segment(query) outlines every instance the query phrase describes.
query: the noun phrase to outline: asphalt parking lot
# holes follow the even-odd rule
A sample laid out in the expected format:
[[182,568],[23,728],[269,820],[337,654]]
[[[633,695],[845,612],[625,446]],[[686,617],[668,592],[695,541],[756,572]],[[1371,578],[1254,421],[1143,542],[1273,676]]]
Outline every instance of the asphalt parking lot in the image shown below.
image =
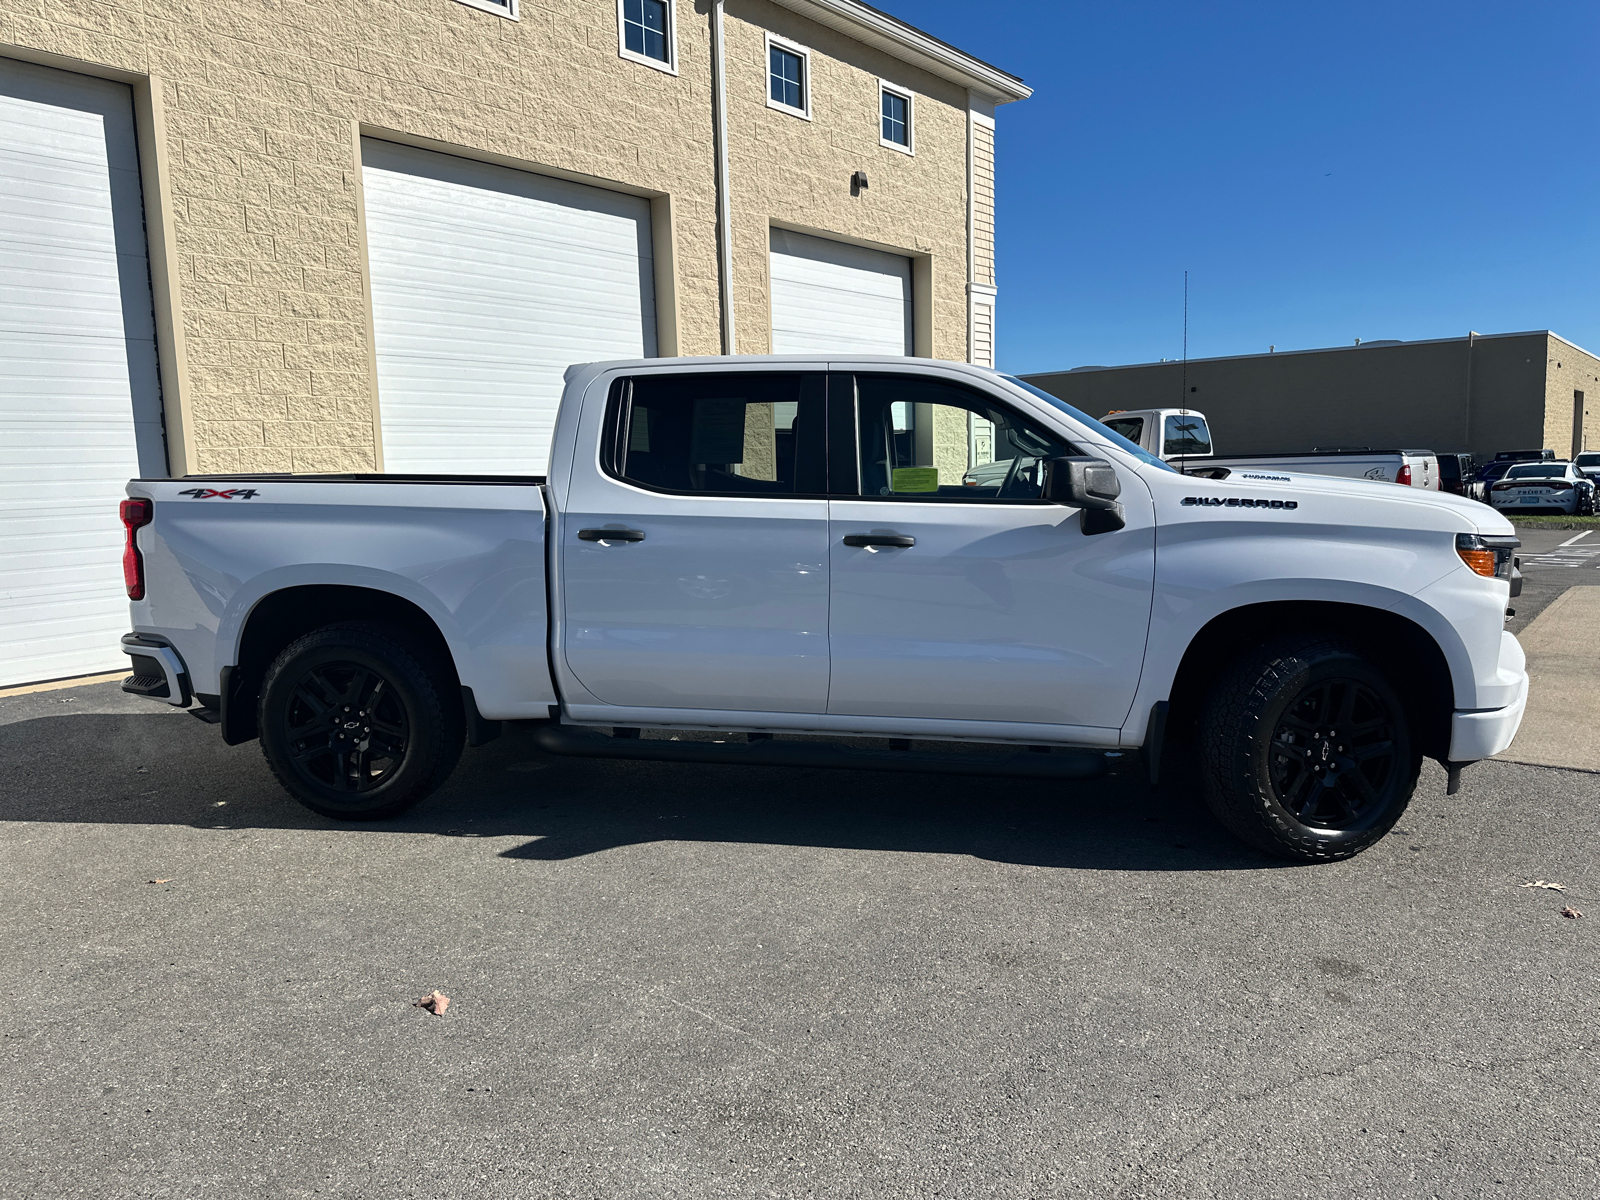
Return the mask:
[[1564,530],[1518,526],[1517,535],[1523,544],[1519,552],[1524,578],[1523,594],[1511,602],[1516,614],[1505,627],[1518,634],[1556,598],[1572,586],[1600,586],[1600,530]]
[[[276,789],[254,744],[230,749],[190,716],[101,685],[0,699],[0,853],[7,883],[0,938],[6,988],[0,1193],[17,1197],[496,1197],[1593,1196],[1600,1193],[1596,1008],[1600,775],[1495,762],[1473,768],[1456,798],[1432,765],[1398,831],[1356,861],[1312,868],[1280,866],[1234,844],[1199,813],[1182,768],[1159,793],[1127,777],[1070,787],[990,780],[549,760],[518,733],[468,755],[449,787],[405,819],[378,827],[341,826],[306,813]],[[454,1001],[442,1018],[411,1005],[436,988]]]

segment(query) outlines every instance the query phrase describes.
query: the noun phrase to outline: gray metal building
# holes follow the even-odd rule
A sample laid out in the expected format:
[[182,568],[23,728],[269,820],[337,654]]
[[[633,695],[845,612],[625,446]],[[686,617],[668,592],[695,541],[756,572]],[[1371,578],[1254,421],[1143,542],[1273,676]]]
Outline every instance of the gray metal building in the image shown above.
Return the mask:
[[1468,451],[1483,459],[1505,449],[1550,447],[1562,458],[1586,448],[1600,450],[1600,359],[1548,330],[1415,341],[1376,341],[1341,347],[1111,367],[1094,366],[1024,376],[1028,381],[1096,417],[1113,410],[1190,406],[1208,415],[1217,454],[1310,451],[1318,447],[1425,448],[1441,452]]

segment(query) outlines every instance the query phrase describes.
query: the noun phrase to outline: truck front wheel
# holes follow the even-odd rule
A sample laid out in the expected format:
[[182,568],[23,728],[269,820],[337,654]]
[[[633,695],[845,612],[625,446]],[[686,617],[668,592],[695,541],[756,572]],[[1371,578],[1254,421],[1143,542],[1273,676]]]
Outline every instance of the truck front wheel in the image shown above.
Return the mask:
[[464,736],[464,715],[443,666],[401,628],[363,622],[321,628],[290,643],[268,667],[260,694],[258,716],[264,756],[285,790],[319,814],[342,820],[375,820],[395,815],[420,801],[444,782],[460,757]]
[[1325,862],[1353,856],[1384,836],[1402,814],[1416,786],[1421,759],[1405,704],[1386,676],[1351,644],[1328,636],[1287,638],[1252,651],[1219,679],[1205,707],[1200,727],[1204,790],[1210,808],[1227,828],[1248,843],[1279,856],[1303,862]]

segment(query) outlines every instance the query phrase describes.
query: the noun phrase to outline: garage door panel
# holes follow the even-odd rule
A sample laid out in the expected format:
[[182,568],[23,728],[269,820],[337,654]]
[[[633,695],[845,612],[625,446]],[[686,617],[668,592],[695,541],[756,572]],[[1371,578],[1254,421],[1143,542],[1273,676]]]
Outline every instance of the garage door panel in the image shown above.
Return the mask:
[[120,570],[121,534],[115,511],[129,476],[166,473],[153,322],[130,92],[122,85],[0,58],[0,380],[0,607],[0,686],[114,669],[126,664],[117,642],[129,623]]
[[913,353],[912,276],[910,260],[903,256],[778,229],[771,231],[770,273],[773,353],[853,352],[903,355]]
[[555,411],[566,369],[575,362],[656,354],[653,269],[648,201],[635,197],[416,149],[363,141],[364,186],[385,465],[391,471],[538,473],[546,471]]

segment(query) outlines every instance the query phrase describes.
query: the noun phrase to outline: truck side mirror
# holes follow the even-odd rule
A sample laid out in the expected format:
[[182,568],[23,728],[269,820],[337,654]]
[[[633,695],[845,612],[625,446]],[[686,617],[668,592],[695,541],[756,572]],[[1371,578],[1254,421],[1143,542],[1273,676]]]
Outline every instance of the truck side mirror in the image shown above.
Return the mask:
[[1071,456],[1052,459],[1047,462],[1043,494],[1045,500],[1082,510],[1082,531],[1088,535],[1120,530],[1126,525],[1124,511],[1119,501],[1120,484],[1113,466],[1104,459],[1087,456]]

